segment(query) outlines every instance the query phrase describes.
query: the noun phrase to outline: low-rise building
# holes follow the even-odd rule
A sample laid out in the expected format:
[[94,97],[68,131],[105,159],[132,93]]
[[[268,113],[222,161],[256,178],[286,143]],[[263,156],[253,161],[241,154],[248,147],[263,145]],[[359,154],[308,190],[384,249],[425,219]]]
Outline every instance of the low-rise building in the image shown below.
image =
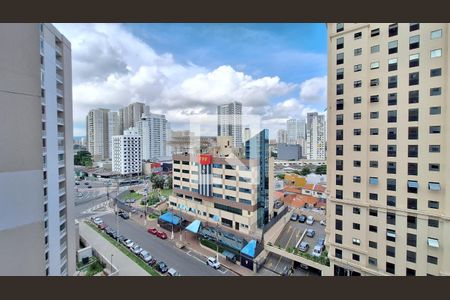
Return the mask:
[[296,187],[300,187],[300,188],[306,185],[307,183],[307,182],[306,178],[297,174],[293,173],[286,173],[284,179],[287,184],[288,185],[292,185]]
[[302,158],[302,146],[298,144],[277,144],[277,160],[294,161],[296,161]]

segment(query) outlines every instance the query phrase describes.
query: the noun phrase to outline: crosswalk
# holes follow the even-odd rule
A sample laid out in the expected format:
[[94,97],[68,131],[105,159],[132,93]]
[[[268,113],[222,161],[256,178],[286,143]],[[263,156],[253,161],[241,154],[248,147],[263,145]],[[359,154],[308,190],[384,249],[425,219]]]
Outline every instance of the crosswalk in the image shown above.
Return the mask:
[[107,200],[94,206],[82,212],[83,215],[97,213],[98,210],[101,210],[102,215],[110,213],[114,211],[113,209],[108,206],[111,200]]

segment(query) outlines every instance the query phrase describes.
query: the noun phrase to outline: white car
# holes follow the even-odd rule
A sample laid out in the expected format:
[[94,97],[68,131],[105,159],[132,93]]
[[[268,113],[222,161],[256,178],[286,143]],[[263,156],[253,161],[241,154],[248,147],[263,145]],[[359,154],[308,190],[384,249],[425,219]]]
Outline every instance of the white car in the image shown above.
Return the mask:
[[134,246],[134,242],[132,240],[128,239],[127,241],[126,239],[125,246],[129,248],[130,248]]
[[316,245],[313,250],[312,255],[318,257],[320,257],[322,253],[322,246],[318,245]]
[[170,268],[167,273],[168,273],[169,276],[181,276],[180,273],[173,268]]
[[206,261],[207,265],[208,265],[214,268],[215,269],[219,269],[221,265],[217,260],[215,257],[208,257],[207,262]]
[[314,217],[312,216],[308,216],[306,222],[306,224],[311,225],[314,223]]
[[93,219],[94,224],[99,225],[103,223],[102,219],[101,219],[97,217]]
[[139,255],[143,250],[136,242],[133,247],[131,249],[134,254]]
[[147,263],[152,259],[152,257],[148,251],[144,250],[140,252],[139,256]]
[[325,226],[326,225],[326,221],[325,220],[321,220],[320,223],[320,224]]

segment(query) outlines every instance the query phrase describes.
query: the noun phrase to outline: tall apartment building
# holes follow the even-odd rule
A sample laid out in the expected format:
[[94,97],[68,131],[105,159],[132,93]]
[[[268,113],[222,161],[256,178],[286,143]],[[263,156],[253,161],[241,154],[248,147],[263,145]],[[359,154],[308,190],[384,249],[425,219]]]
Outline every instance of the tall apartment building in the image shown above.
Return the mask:
[[163,159],[168,155],[167,150],[167,127],[168,123],[164,115],[149,113],[142,115],[140,122],[138,123],[139,131],[142,137],[141,141],[142,143],[142,160],[159,160]]
[[123,134],[125,130],[126,130],[131,127],[137,127],[141,117],[144,112],[144,109],[145,103],[136,102],[132,103],[125,107],[119,110],[120,128],[120,134]]
[[218,136],[233,136],[233,146],[237,148],[242,147],[242,104],[238,102],[234,102],[227,104],[217,106],[218,122]]
[[129,175],[138,174],[142,172],[141,137],[139,134],[137,128],[132,127],[125,131],[123,135],[113,136],[113,143],[112,141],[113,148],[112,155],[113,153],[112,162],[112,171],[120,173],[122,175]]
[[109,152],[110,143],[109,139],[111,135],[110,135],[109,131],[110,125],[108,118],[110,113],[109,109],[101,109],[93,109],[89,111],[86,117],[86,126],[87,148],[91,154],[94,161],[106,160],[106,159],[110,158],[110,150]]
[[328,24],[328,144],[328,186],[329,196],[327,210],[327,241],[331,265],[336,275],[450,275],[450,194],[447,189],[450,185],[450,163],[448,153],[450,146],[449,98],[448,94],[449,76],[449,24],[412,23],[398,24],[339,24]]
[[108,113],[108,158],[111,159],[112,157],[112,137],[121,134],[120,129],[120,122],[119,113],[110,111]]
[[316,112],[306,114],[307,118],[306,135],[307,133],[306,142],[306,153],[307,159],[314,160],[326,160],[326,121],[324,115],[320,115]]
[[279,129],[277,132],[277,143],[280,144],[287,144],[287,130],[283,129]]
[[0,130],[0,189],[2,193],[0,200],[0,275],[72,275],[75,271],[75,228],[73,210],[73,146],[71,68],[71,46],[69,41],[50,24],[0,24],[0,112],[2,123]]
[[180,208],[192,219],[198,219],[212,225],[219,224],[242,234],[252,235],[266,223],[272,214],[273,200],[270,196],[273,192],[273,158],[269,158],[268,147],[268,138],[265,131],[248,141],[247,151],[250,158],[240,158],[241,149],[232,148],[231,137],[218,137],[218,146],[210,149],[209,153],[190,153],[173,155],[173,194],[169,198],[169,205],[175,209]]

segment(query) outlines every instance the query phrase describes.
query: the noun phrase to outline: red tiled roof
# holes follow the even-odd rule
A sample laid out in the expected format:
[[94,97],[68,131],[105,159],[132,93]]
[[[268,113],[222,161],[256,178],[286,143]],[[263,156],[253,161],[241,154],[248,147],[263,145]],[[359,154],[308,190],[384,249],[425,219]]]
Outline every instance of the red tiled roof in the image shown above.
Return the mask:
[[325,186],[317,184],[307,184],[302,188],[308,190],[315,191],[323,193],[325,192],[326,188]]
[[295,193],[300,194],[301,193],[301,189],[289,186],[285,186],[287,187],[284,187],[283,191],[286,192]]
[[282,199],[284,196],[284,192],[276,191],[274,193],[274,197],[275,201],[277,199]]

